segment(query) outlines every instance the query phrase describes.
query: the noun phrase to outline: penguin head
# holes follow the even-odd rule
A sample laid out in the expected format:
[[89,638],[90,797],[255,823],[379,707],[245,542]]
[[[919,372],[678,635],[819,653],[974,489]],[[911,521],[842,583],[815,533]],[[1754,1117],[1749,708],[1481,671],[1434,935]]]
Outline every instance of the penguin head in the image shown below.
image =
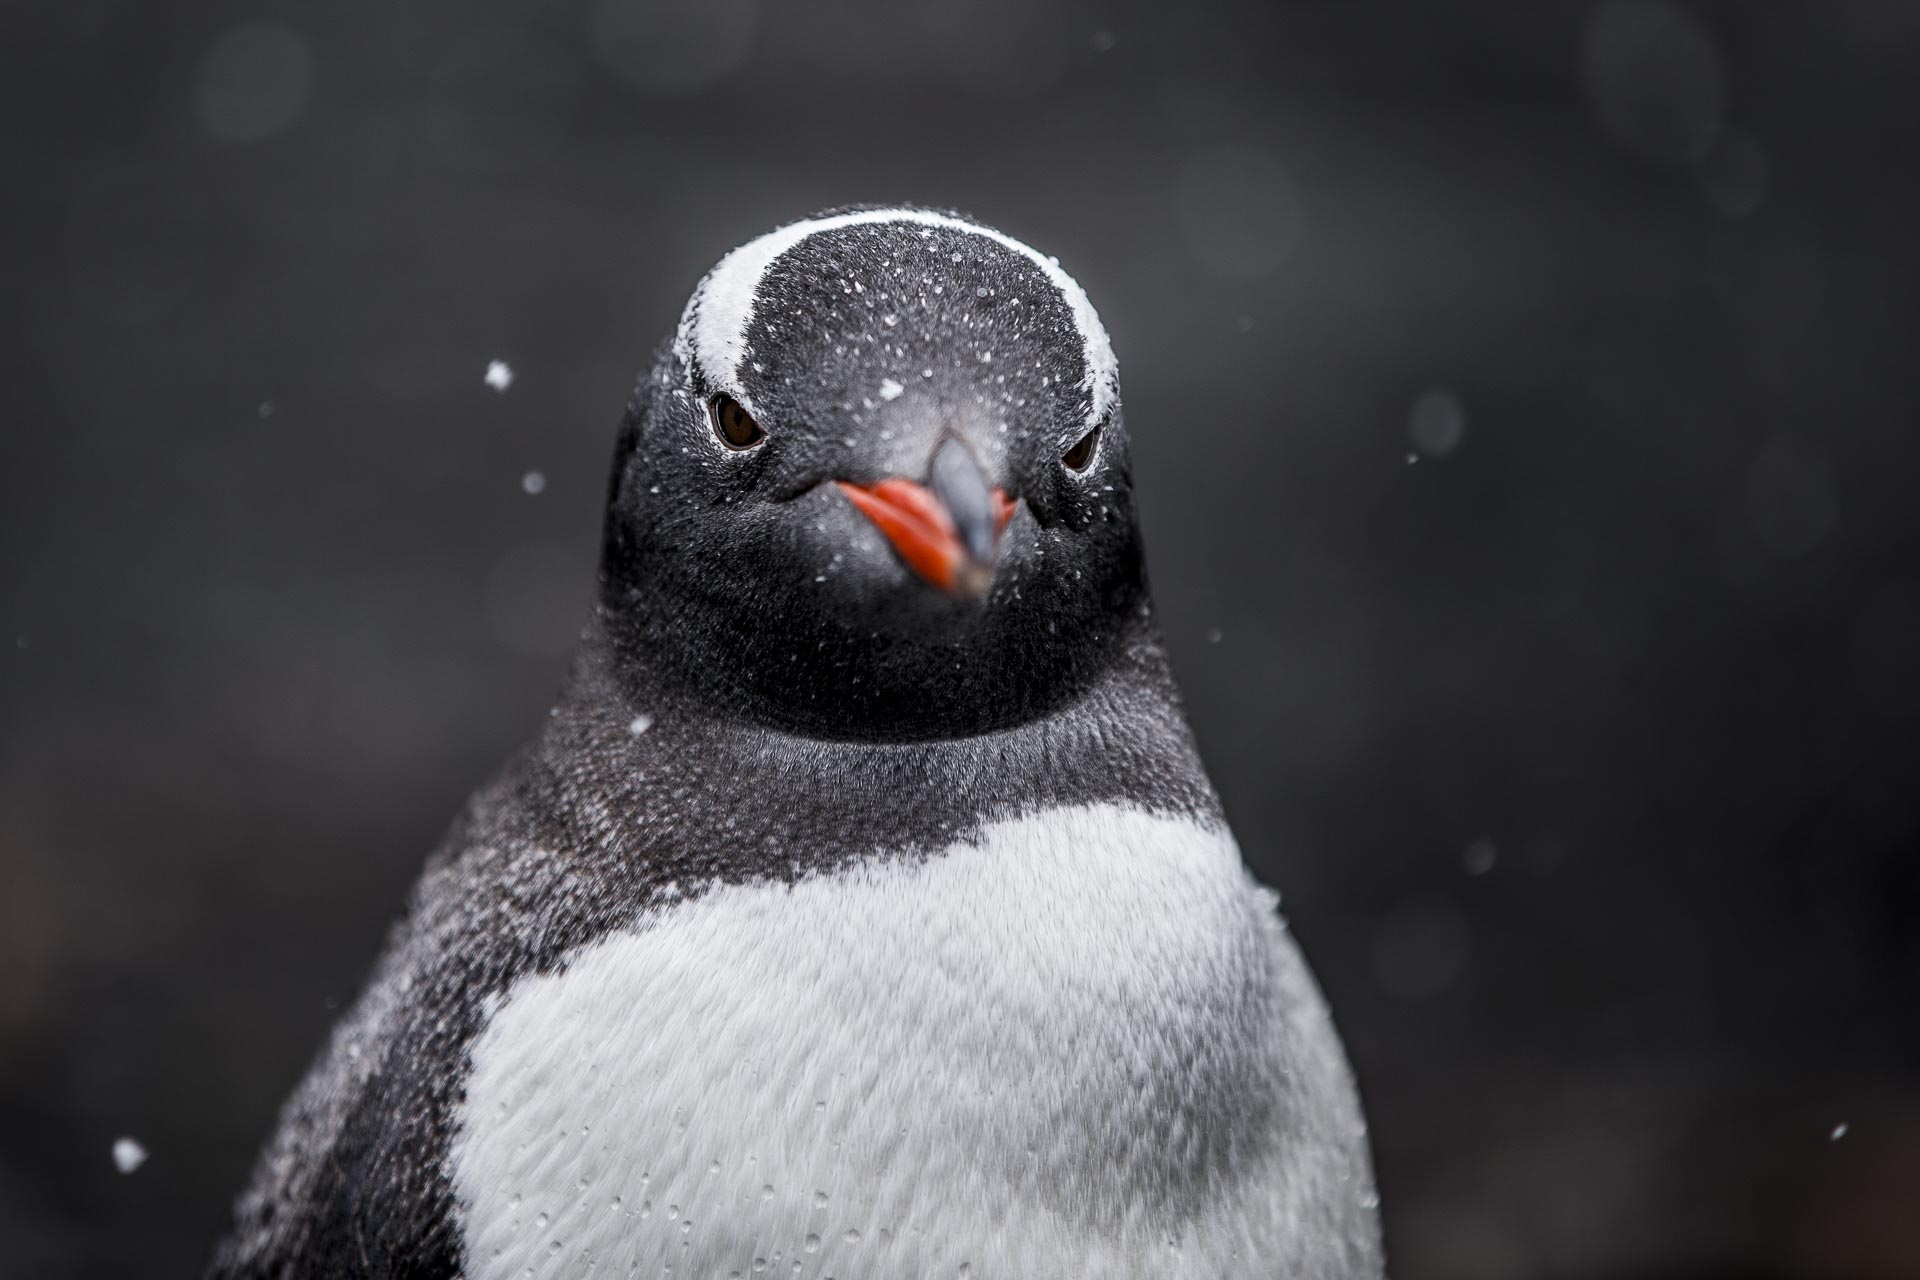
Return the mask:
[[1145,587],[1113,351],[1086,294],[1053,260],[999,232],[957,216],[914,209],[859,209],[796,222],[743,245],[722,259],[695,288],[674,338],[628,406],[612,479],[602,577],[602,617],[632,663],[714,708],[810,736],[908,739],[981,733],[1042,716],[1085,692],[1147,615]]

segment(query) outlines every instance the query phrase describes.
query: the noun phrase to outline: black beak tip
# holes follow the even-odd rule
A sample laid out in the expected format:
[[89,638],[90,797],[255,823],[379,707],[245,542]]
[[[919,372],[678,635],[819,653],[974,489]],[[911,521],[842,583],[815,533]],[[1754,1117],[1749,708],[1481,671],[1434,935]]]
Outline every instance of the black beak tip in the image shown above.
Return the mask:
[[936,449],[929,468],[928,487],[947,509],[963,544],[975,564],[983,569],[992,560],[998,533],[998,522],[992,488],[985,473],[969,448],[957,437],[947,436]]

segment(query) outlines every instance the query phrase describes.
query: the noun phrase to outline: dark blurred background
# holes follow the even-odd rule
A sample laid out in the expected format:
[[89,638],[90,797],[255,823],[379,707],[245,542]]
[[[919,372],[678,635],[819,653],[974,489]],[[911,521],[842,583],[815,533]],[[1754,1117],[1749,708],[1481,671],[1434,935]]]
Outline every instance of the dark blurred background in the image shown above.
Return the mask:
[[[1157,591],[1200,739],[1251,862],[1283,891],[1364,1081],[1398,1278],[1920,1276],[1920,519],[1913,508],[1920,447],[1920,4],[1553,3],[1447,6],[735,0],[338,4],[13,0],[0,10],[0,405],[0,1271],[21,1276],[181,1275],[197,1267],[272,1120],[460,799],[540,724],[589,595],[606,463],[624,397],[702,270],[735,242],[822,206],[901,199],[965,209],[1062,258],[1099,305],[1118,346]],[[151,1153],[130,1176],[109,1155],[122,1135]]]

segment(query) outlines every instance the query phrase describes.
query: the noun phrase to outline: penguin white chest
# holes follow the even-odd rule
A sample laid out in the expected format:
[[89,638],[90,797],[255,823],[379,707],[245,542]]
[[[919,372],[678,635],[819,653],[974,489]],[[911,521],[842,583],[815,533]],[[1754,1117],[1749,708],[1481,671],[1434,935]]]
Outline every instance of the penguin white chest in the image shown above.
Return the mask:
[[557,973],[525,977],[507,993],[476,1040],[449,1169],[460,1211],[468,1277],[658,1274],[822,1277],[1211,1274],[1290,1226],[1269,1191],[1293,1156],[1261,1138],[1278,1120],[1290,1065],[1274,1055],[1297,1018],[1306,1037],[1329,1035],[1302,1002],[1270,894],[1252,884],[1226,831],[1112,806],[1053,810],[989,827],[978,840],[927,859],[876,859],[795,884],[715,885],[581,950]]

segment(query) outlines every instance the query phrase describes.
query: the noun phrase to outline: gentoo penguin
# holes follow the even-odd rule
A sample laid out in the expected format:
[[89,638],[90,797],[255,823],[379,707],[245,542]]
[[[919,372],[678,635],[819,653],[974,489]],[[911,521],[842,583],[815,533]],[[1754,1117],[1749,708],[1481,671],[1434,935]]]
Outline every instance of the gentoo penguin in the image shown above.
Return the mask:
[[596,604],[563,696],[533,746],[471,802],[427,867],[368,987],[288,1106],[210,1270],[214,1277],[799,1277],[841,1280],[1381,1276],[1381,1249],[1364,1123],[1342,1046],[1269,892],[1249,878],[1186,725],[1147,593],[1114,356],[1093,306],[1055,260],[973,220],[915,208],[861,208],[798,221],[734,249],[703,280],[625,413],[614,456]]

